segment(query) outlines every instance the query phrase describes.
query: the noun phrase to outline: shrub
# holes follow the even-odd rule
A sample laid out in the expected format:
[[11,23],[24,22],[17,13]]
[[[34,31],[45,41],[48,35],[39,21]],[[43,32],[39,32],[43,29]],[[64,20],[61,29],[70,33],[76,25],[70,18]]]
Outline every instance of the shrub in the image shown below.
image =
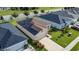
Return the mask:
[[41,9],[41,13],[44,13],[46,11],[42,10]]
[[24,15],[28,16],[29,14],[29,12],[24,12]]
[[16,18],[18,15],[18,14],[14,12],[12,15],[12,16]]
[[34,14],[38,14],[38,11],[34,11]]
[[27,43],[25,46],[24,44],[24,49],[27,49],[28,45]]

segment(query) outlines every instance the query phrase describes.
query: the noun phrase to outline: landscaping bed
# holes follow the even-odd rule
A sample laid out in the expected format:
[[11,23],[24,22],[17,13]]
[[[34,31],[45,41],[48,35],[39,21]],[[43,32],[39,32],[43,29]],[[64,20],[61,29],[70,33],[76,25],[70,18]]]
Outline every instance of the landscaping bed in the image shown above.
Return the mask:
[[[32,41],[34,40],[30,39],[29,38],[28,43],[32,45],[33,48],[37,51],[48,51],[43,47],[45,46],[41,46],[41,44],[37,41],[38,42],[34,42]],[[40,46],[39,47],[39,45],[40,45]]]
[[70,28],[68,32],[72,33],[73,34],[69,37],[68,38],[68,33],[66,33],[61,36],[62,32],[60,30],[56,31],[51,31],[49,34],[53,37],[51,39],[61,46],[65,48],[66,46],[72,42],[75,38],[79,36],[79,31],[78,31],[74,29]]

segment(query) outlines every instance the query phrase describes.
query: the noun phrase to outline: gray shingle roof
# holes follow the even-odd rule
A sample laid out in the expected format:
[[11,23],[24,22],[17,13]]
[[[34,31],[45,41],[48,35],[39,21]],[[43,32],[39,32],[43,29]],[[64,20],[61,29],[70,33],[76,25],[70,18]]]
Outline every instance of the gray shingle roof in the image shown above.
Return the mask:
[[73,10],[77,12],[79,15],[79,8],[75,8],[77,7],[73,8]]
[[[13,45],[23,41],[27,39],[18,29],[16,30],[16,28],[10,24],[2,24],[0,25],[0,48],[4,49],[5,48],[12,46]],[[11,26],[11,28],[8,27]],[[17,32],[15,33],[15,32]],[[7,26],[7,27],[6,27]],[[12,27],[13,27],[13,28]],[[11,29],[12,28],[12,29]]]
[[37,16],[46,20],[51,21],[56,23],[61,24],[60,20],[58,15],[52,13],[48,14],[47,14],[39,16]]
[[8,23],[4,24],[0,24],[0,27],[8,29],[9,31],[16,35],[25,37],[17,28],[12,25]]
[[59,15],[70,18],[75,18],[71,15],[67,13],[69,12],[65,11],[57,11],[52,13]]

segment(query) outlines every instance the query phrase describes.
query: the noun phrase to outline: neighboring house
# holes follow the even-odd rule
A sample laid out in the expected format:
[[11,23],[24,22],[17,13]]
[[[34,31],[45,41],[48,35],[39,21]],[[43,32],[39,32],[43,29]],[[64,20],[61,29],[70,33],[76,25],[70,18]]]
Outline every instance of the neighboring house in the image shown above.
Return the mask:
[[19,14],[18,17],[15,18],[15,20],[19,21],[24,20],[28,17],[27,16],[23,14]]
[[16,26],[27,35],[33,39],[34,40],[38,40],[44,37],[45,37],[48,32],[49,28],[48,24],[49,26],[49,24],[46,23],[38,20],[38,19],[31,18],[29,19],[18,22]]
[[77,22],[72,26],[75,28],[79,30],[79,22]]
[[71,20],[69,19],[64,18],[63,16],[51,13],[50,13],[36,17],[39,19],[37,20],[43,20],[43,21],[48,23],[52,25],[50,26],[57,28],[57,29],[61,29],[65,27],[66,26],[68,26],[71,22]]
[[3,20],[8,21],[13,20],[13,19],[12,15],[5,15],[4,17],[3,15]]
[[79,15],[79,8],[76,7],[72,9],[76,12],[75,13]]
[[0,7],[0,10],[9,10],[11,8],[9,7]]
[[0,24],[0,50],[3,51],[19,51],[24,50],[24,45],[27,44],[27,39],[29,39],[25,37],[17,28],[10,24],[6,23],[7,24]]
[[68,14],[69,14],[76,18],[79,18],[79,8],[72,8],[64,10],[68,12]]
[[57,11],[52,13],[55,14],[62,16],[65,20],[66,18],[67,23],[69,23],[69,21],[73,23],[73,22],[77,21],[78,17],[78,16],[70,14],[66,11]]

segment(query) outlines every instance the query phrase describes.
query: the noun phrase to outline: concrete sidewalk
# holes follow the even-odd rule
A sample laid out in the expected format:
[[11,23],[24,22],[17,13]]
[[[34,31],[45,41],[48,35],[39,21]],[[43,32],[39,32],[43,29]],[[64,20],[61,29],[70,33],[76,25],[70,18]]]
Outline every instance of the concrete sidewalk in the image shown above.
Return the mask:
[[67,51],[71,50],[79,41],[79,37],[78,37],[70,43],[64,50]]
[[50,51],[63,51],[65,49],[53,41],[49,38],[47,37],[44,38],[39,41],[39,42],[44,45],[47,50]]

